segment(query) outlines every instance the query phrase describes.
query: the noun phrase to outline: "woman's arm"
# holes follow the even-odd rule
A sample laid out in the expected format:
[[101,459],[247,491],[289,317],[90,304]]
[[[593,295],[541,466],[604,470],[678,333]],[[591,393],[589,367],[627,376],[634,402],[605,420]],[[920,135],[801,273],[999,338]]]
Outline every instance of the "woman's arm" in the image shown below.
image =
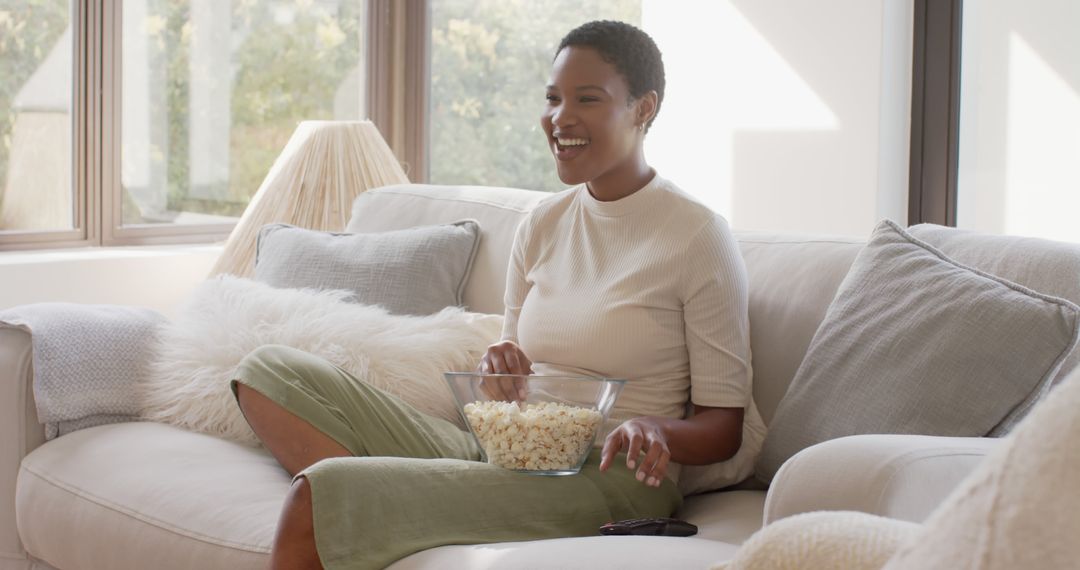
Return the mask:
[[678,419],[648,416],[631,419],[623,423],[608,436],[603,447],[600,471],[605,471],[610,467],[616,454],[623,450],[627,451],[627,468],[637,469],[637,479],[651,486],[659,486],[666,474],[669,461],[691,465],[704,465],[727,460],[734,456],[741,445],[744,408],[724,408],[695,406],[695,414],[685,419]]

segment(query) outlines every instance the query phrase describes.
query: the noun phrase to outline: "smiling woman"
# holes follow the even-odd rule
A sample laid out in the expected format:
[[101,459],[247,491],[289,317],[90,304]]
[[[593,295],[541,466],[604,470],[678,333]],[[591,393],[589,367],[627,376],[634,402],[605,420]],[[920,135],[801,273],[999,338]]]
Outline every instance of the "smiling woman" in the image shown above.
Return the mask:
[[[237,371],[235,395],[252,429],[294,479],[273,544],[272,567],[380,568],[410,553],[444,544],[469,544],[594,535],[602,524],[621,519],[670,516],[683,501],[677,485],[681,464],[704,465],[723,462],[750,467],[758,448],[743,444],[744,429],[764,430],[752,403],[746,271],[726,221],[655,172],[644,159],[642,140],[662,101],[664,74],[659,50],[646,33],[623,22],[601,21],[582,25],[565,36],[554,56],[541,123],[561,181],[577,186],[545,199],[526,215],[515,236],[506,281],[504,327],[501,340],[488,348],[478,367],[481,373],[610,377],[627,381],[611,412],[602,449],[593,449],[578,474],[554,478],[527,476],[480,462],[480,451],[468,434],[447,422],[426,415],[307,353],[271,347],[255,350]],[[513,390],[504,393],[510,401],[523,397]]]
[[[659,109],[664,89],[664,74],[659,51],[643,49],[611,32],[611,28],[596,23],[583,25],[563,39],[558,49],[546,95],[547,105],[541,117],[541,123],[553,152],[560,180],[568,185],[590,182],[590,190],[602,200],[618,199],[645,185],[654,173],[645,161],[643,146],[644,135]],[[638,30],[627,25],[613,28],[623,34],[632,34]]]

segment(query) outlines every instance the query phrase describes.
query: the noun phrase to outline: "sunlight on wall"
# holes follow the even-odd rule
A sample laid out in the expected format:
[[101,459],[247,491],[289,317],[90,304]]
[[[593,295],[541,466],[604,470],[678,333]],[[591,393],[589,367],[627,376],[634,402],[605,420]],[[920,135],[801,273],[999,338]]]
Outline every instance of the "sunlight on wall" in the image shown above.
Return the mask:
[[[646,141],[647,157],[658,171],[726,217],[735,229],[865,235],[881,217],[906,220],[908,103],[910,96],[910,67],[905,56],[910,54],[911,0],[822,0],[812,6],[775,0],[732,0],[686,3],[663,0],[643,0],[642,25],[662,50],[668,79],[664,106]],[[687,18],[682,6],[692,6],[693,18]]]
[[1032,47],[1016,34],[1011,34],[1009,66],[1011,77],[1009,85],[1006,137],[1007,160],[1005,167],[1006,191],[1004,233],[1032,235],[1067,241],[1080,241],[1080,97],[1080,93],[1072,89],[1056,71],[1047,64]]
[[965,4],[962,72],[958,207],[958,227],[975,230],[1080,242],[1080,118],[1080,41],[1074,31],[1080,23],[1080,5],[1070,0],[1033,0],[1021,4],[1002,0],[984,0]]
[[693,19],[687,19],[683,12],[671,9],[670,3],[662,0],[644,0],[643,5],[643,26],[663,51],[667,81],[667,92],[662,113],[648,138],[648,158],[660,171],[678,177],[677,182],[716,211],[738,218],[732,203],[735,134],[744,130],[836,130],[838,119],[774,48],[734,6],[727,2],[703,4]]

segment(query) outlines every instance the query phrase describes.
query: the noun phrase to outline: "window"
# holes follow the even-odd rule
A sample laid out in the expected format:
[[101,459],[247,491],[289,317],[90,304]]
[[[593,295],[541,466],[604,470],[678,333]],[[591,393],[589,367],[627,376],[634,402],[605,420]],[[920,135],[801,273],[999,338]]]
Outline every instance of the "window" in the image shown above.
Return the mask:
[[69,3],[65,0],[17,0],[0,4],[0,243],[4,247],[217,241],[227,235],[301,119],[358,119],[365,115],[364,81],[367,2],[363,0],[135,0]]
[[72,176],[73,110],[72,36],[69,0],[45,0],[37,2],[19,2],[0,4],[0,232],[14,233],[37,232],[61,233],[76,228],[76,195]]
[[128,0],[123,3],[121,150],[122,227],[179,224],[230,224],[239,217],[299,121],[307,119],[359,119],[362,111],[361,58],[362,3],[349,0],[296,1]]
[[752,2],[729,0],[677,5],[661,0],[608,2],[432,0],[430,180],[435,183],[490,184],[550,190],[562,189],[539,128],[543,89],[558,40],[570,29],[590,19],[615,18],[639,25],[654,38],[664,56],[668,83],[662,110],[646,141],[646,155],[658,171],[727,217],[736,228],[866,235],[880,218],[906,219],[912,13],[906,3],[881,0],[866,2]]
[[544,91],[556,45],[566,32],[583,22],[595,19],[617,19],[640,25],[642,0],[559,0],[540,2],[529,0],[431,0],[431,74],[429,179],[435,183],[470,184],[556,190],[563,188],[556,175],[549,150],[539,127],[539,116],[544,104]]
[[957,226],[987,232],[1027,235],[1080,243],[1080,223],[1076,222],[1080,206],[1080,57],[1080,37],[1075,33],[1080,23],[1080,3],[1038,0],[1023,3],[1004,0],[966,1],[963,16]]

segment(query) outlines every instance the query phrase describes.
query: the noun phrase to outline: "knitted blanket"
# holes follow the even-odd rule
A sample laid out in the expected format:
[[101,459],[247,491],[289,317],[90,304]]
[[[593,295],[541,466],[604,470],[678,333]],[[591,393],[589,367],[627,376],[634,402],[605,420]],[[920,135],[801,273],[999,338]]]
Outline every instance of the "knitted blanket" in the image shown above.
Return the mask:
[[153,310],[135,307],[65,303],[41,303],[20,306],[0,311],[0,325],[19,328],[31,333],[34,396],[39,420],[46,425],[46,440],[77,430],[103,424],[137,420],[139,405],[134,392],[135,383],[145,375],[152,356],[157,326],[167,318]]

